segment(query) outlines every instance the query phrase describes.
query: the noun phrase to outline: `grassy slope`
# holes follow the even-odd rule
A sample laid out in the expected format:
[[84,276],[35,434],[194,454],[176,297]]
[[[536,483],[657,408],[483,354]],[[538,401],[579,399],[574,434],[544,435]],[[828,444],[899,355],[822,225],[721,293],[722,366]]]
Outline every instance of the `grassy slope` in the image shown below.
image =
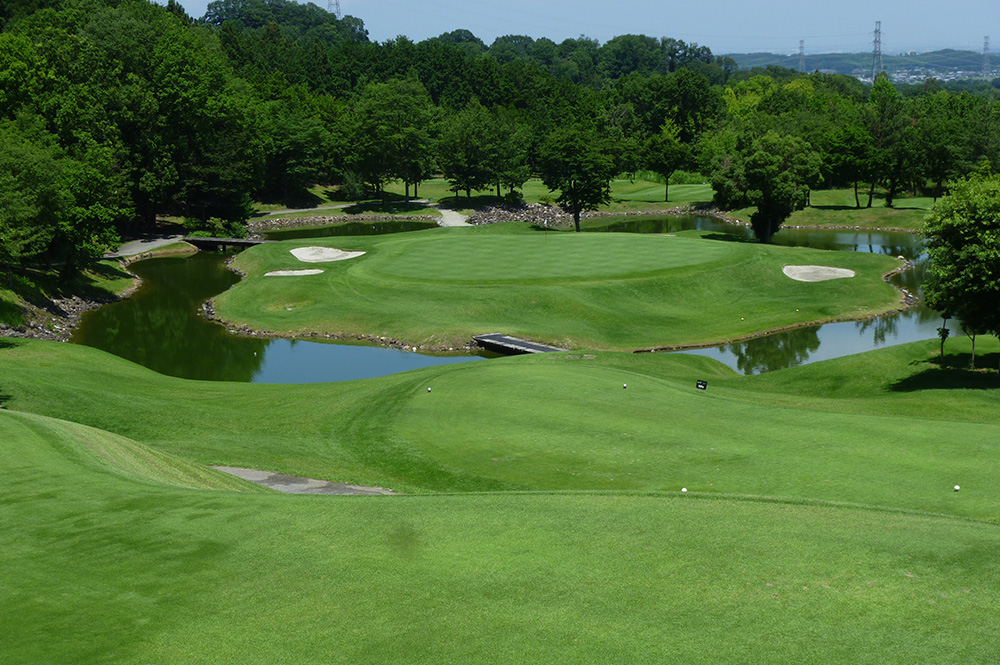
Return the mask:
[[[677,237],[540,233],[518,223],[468,229],[436,229],[392,236],[302,240],[259,246],[241,254],[236,262],[250,277],[215,300],[220,316],[264,330],[287,332],[312,331],[382,335],[434,346],[461,346],[473,335],[497,330],[563,346],[622,349],[729,340],[765,330],[811,321],[856,317],[894,307],[899,295],[879,278],[897,264],[889,257],[842,253],[835,257],[836,265],[857,271],[857,278],[808,284],[787,279],[781,272],[783,264],[828,264],[832,256],[822,251],[710,240],[692,232]],[[291,280],[262,277],[269,270],[305,267],[288,252],[291,246],[324,245],[369,252],[365,257],[323,265],[325,274]],[[485,275],[500,281],[479,283]]]
[[[530,490],[543,489],[676,490],[683,486],[699,491],[847,501],[992,519],[1000,518],[1000,492],[990,480],[999,445],[995,437],[998,391],[970,390],[961,421],[935,409],[955,396],[945,389],[900,394],[876,388],[854,400],[837,393],[827,398],[807,387],[839,382],[844,371],[839,361],[808,365],[791,385],[764,387],[756,377],[739,377],[703,357],[606,353],[550,355],[437,367],[384,378],[348,383],[286,386],[188,382],[159,375],[93,350],[73,346],[19,342],[2,352],[10,375],[2,380],[12,408],[55,416],[114,432],[198,462],[263,468],[340,481],[380,485],[408,491]],[[916,362],[896,369],[918,378],[928,368]],[[897,352],[889,348],[871,355],[871,367]],[[710,391],[694,390],[695,378],[709,378]],[[931,343],[909,347],[918,357],[934,347]],[[970,489],[958,495],[949,490],[956,482]]]
[[[217,455],[248,465],[300,454],[303,471],[330,471],[339,456],[407,475],[418,485],[444,481],[424,475],[430,461],[454,436],[449,479],[480,473],[466,447],[481,447],[493,429],[458,437],[468,418],[485,427],[493,417],[514,446],[533,450],[540,470],[523,478],[539,487],[564,475],[544,453],[574,438],[575,462],[597,488],[607,458],[635,456],[633,470],[645,470],[657,453],[655,436],[645,446],[622,443],[639,423],[666,438],[687,433],[663,475],[710,464],[731,466],[730,491],[753,491],[759,473],[792,484],[768,493],[800,498],[792,502],[742,499],[702,492],[663,495],[585,493],[375,497],[295,497],[186,490],[120,471],[85,449],[139,450],[121,438],[26,414],[0,412],[0,583],[3,662],[244,663],[637,662],[832,663],[993,662],[1000,578],[993,563],[998,526],[983,522],[808,501],[825,494],[809,477],[835,476],[835,498],[996,518],[995,437],[976,439],[987,424],[994,433],[998,391],[974,391],[964,422],[878,417],[882,402],[900,398],[880,380],[857,370],[892,368],[891,386],[924,373],[934,342],[870,353],[862,367],[835,361],[762,377],[737,377],[704,358],[597,353],[513,359],[434,369],[350,384],[276,386],[187,382],[157,375],[89,348],[27,341],[0,348],[1,383],[12,408],[63,414],[196,459]],[[924,455],[934,432],[956,444],[930,451],[984,475],[957,495],[940,486],[907,487],[940,465]],[[845,462],[829,447],[803,446],[799,466],[784,459],[786,427],[808,428],[830,438],[868,431],[867,444],[839,443]],[[873,425],[905,442],[888,458],[866,454]],[[868,388],[858,400],[836,391],[824,409],[823,387],[847,376]],[[717,440],[726,449],[711,452],[697,439],[705,427],[717,429],[730,420],[735,441]],[[927,411],[955,388],[901,395]],[[756,461],[723,454],[750,445],[771,467],[754,472]],[[436,449],[419,450],[411,437],[425,434],[432,427]],[[694,376],[710,378],[707,394],[692,390]],[[881,469],[881,489],[865,487]],[[385,457],[364,457],[384,445]]]
[[11,325],[25,325],[25,308],[31,308],[30,304],[41,305],[53,299],[77,296],[93,300],[105,300],[123,292],[132,286],[134,280],[115,260],[103,260],[92,263],[87,269],[75,275],[68,281],[63,280],[55,269],[28,269],[16,276],[9,288],[5,279],[0,282],[0,323]]

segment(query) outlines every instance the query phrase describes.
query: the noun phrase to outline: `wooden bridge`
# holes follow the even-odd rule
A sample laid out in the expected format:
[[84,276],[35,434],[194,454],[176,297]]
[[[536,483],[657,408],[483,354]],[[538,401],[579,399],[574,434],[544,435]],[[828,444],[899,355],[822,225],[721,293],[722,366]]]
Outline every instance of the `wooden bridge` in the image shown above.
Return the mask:
[[183,241],[201,249],[210,250],[222,250],[227,248],[236,247],[243,248],[277,241],[267,240],[256,240],[236,238],[196,237],[183,237]]
[[473,339],[481,348],[503,354],[510,355],[566,351],[566,349],[528,341],[508,336],[501,333],[491,333],[487,334],[474,336]]

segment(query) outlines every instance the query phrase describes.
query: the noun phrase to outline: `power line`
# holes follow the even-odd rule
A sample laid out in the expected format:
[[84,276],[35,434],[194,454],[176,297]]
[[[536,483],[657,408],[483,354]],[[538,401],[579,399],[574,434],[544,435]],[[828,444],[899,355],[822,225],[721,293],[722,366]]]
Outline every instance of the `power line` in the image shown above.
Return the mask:
[[883,70],[881,48],[881,21],[876,21],[876,26],[874,32],[873,48],[872,81],[874,82],[876,75]]
[[982,77],[985,79],[989,77],[991,68],[990,67],[990,54],[989,37],[988,35],[984,37],[984,42],[982,60]]

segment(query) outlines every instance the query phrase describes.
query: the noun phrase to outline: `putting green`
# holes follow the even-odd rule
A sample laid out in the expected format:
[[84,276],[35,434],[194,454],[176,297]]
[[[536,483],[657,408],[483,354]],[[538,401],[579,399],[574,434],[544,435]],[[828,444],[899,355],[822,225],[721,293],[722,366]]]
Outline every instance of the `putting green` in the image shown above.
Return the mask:
[[720,259],[732,253],[733,245],[703,242],[693,239],[667,236],[647,237],[632,235],[593,235],[547,233],[535,234],[452,237],[443,243],[437,237],[396,244],[380,254],[370,269],[382,274],[411,279],[430,279],[444,281],[502,281],[547,280],[564,278],[594,279],[645,274],[677,267],[690,266]]
[[298,335],[307,333],[391,337],[415,346],[447,348],[465,345],[473,335],[497,331],[566,348],[615,349],[626,350],[680,344],[723,342],[763,331],[810,322],[869,316],[899,307],[900,294],[880,277],[900,264],[889,256],[838,253],[837,265],[854,271],[858,278],[807,284],[790,280],[781,272],[783,265],[828,265],[830,252],[723,241],[695,231],[672,235],[543,233],[522,224],[499,224],[480,227],[441,229],[389,236],[339,238],[331,241],[338,249],[368,252],[365,256],[346,262],[324,264],[324,275],[283,280],[262,277],[268,271],[289,269],[289,250],[305,244],[323,246],[327,241],[314,239],[262,245],[244,251],[233,264],[247,275],[238,285],[215,298],[216,311],[223,320],[260,330]]

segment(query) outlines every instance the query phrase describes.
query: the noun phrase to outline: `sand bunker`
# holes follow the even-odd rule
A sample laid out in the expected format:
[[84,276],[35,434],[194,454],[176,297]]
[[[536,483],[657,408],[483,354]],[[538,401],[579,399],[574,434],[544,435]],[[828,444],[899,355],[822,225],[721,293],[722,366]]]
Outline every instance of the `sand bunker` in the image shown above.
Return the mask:
[[790,278],[797,281],[808,282],[815,282],[846,278],[851,278],[855,276],[855,272],[848,269],[827,266],[807,265],[786,265],[783,269],[783,273]]
[[306,269],[304,270],[278,270],[265,273],[265,276],[276,276],[280,277],[291,276],[301,276],[322,274],[324,271],[321,269]]
[[334,248],[311,246],[307,246],[290,250],[293,255],[301,261],[312,263],[340,261],[355,258],[366,254],[362,251],[346,251]]

